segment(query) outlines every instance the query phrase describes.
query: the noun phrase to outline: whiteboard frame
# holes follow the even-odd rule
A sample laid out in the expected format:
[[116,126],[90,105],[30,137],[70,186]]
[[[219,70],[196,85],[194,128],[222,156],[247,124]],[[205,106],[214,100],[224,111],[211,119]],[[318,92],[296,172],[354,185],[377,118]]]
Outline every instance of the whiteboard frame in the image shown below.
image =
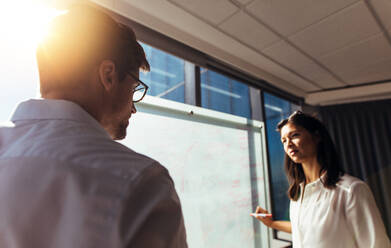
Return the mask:
[[261,130],[264,130],[264,123],[260,121],[248,119],[247,118],[225,113],[196,106],[164,99],[147,95],[146,95],[142,101],[135,104],[136,108],[140,107],[140,111],[144,112],[148,109],[163,109],[169,112],[180,114],[186,114],[192,116],[199,117],[211,120],[215,120],[220,122],[224,122],[228,124],[234,125],[238,127],[251,127],[255,129],[259,129],[264,134]]
[[[187,104],[164,99],[147,95],[146,95],[143,101],[135,104],[136,108],[139,112],[168,116],[174,118],[178,118],[178,116],[185,115],[190,119],[194,116],[194,121],[204,121],[208,123],[223,125],[245,130],[251,129],[260,133],[262,138],[260,142],[261,146],[259,149],[262,151],[257,160],[259,159],[262,168],[257,169],[262,171],[264,177],[263,184],[260,185],[260,192],[258,192],[258,198],[259,202],[263,202],[269,208],[270,204],[270,193],[267,157],[264,122],[253,120],[238,116]],[[259,224],[259,231],[261,236],[266,235],[265,243],[267,244],[267,247],[273,247],[273,241],[274,239],[272,233],[266,226]]]

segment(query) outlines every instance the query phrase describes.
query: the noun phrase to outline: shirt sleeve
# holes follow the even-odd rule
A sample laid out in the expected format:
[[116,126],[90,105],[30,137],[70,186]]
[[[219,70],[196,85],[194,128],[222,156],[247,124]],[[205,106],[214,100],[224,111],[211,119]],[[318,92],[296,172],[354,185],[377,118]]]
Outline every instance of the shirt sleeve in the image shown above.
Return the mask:
[[358,248],[390,248],[391,246],[389,239],[386,233],[384,225],[379,211],[376,205],[376,202],[368,185],[363,182],[358,182],[353,184],[347,197],[346,212],[347,222],[356,242]]
[[175,190],[173,181],[164,167],[156,163],[141,175],[139,180],[134,186],[130,188],[129,197],[125,204],[122,220],[120,226],[120,232],[123,237],[126,248],[141,248],[145,247],[164,248],[187,248],[186,235],[182,211],[179,198]]

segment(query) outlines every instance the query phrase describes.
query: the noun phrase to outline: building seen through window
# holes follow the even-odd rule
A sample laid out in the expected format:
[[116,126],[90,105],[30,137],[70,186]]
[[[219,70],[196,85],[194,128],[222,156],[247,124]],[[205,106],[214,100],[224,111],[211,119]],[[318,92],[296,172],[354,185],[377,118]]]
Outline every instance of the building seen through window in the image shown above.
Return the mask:
[[140,79],[148,85],[149,87],[147,94],[153,96],[175,101],[180,102],[184,102],[184,87],[185,83],[184,76],[184,60],[164,52],[160,50],[143,43],[141,43],[151,67],[150,72],[146,73],[140,73]]
[[273,205],[273,215],[275,219],[282,220],[289,220],[289,199],[287,195],[288,183],[284,170],[284,150],[280,138],[280,134],[276,131],[277,125],[281,120],[286,118],[293,112],[299,109],[299,106],[268,93],[265,92],[264,95],[266,131],[268,148],[270,178],[271,198]]
[[248,118],[251,119],[251,111],[249,95],[249,86],[243,83],[213,71],[205,68],[201,68],[201,106],[206,108],[215,110],[223,112]]
[[[150,73],[140,73],[140,79],[150,87],[147,94],[153,96],[184,103],[185,101],[185,61],[182,59],[155,48],[144,43],[141,43],[143,47],[151,67]],[[221,74],[205,68],[201,68],[200,72],[201,100],[201,106],[210,109],[244,117],[251,118],[251,111],[249,95],[249,86],[243,83]],[[195,72],[193,77],[196,77]]]

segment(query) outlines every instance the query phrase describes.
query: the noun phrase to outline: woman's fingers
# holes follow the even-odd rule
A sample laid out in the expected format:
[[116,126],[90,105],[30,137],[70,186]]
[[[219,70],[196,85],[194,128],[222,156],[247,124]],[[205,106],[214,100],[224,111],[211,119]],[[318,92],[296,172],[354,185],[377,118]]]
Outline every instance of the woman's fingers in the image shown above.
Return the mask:
[[272,224],[273,223],[272,214],[268,214],[270,213],[265,209],[259,206],[256,207],[255,213],[249,214],[254,217],[260,221],[267,226],[270,227]]
[[256,214],[261,213],[268,213],[268,211],[264,209],[259,206],[257,206],[255,213],[258,213]]

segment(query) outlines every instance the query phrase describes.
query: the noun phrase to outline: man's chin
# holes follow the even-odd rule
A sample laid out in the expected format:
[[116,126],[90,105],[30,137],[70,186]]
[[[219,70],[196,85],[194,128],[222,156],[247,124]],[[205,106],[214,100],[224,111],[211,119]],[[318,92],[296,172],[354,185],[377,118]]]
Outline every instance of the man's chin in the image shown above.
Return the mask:
[[121,125],[115,130],[111,134],[112,139],[115,140],[121,140],[125,138],[127,134],[127,129],[128,123]]
[[112,137],[113,140],[123,140],[126,136],[126,132],[122,134],[118,134],[118,133],[113,136]]

